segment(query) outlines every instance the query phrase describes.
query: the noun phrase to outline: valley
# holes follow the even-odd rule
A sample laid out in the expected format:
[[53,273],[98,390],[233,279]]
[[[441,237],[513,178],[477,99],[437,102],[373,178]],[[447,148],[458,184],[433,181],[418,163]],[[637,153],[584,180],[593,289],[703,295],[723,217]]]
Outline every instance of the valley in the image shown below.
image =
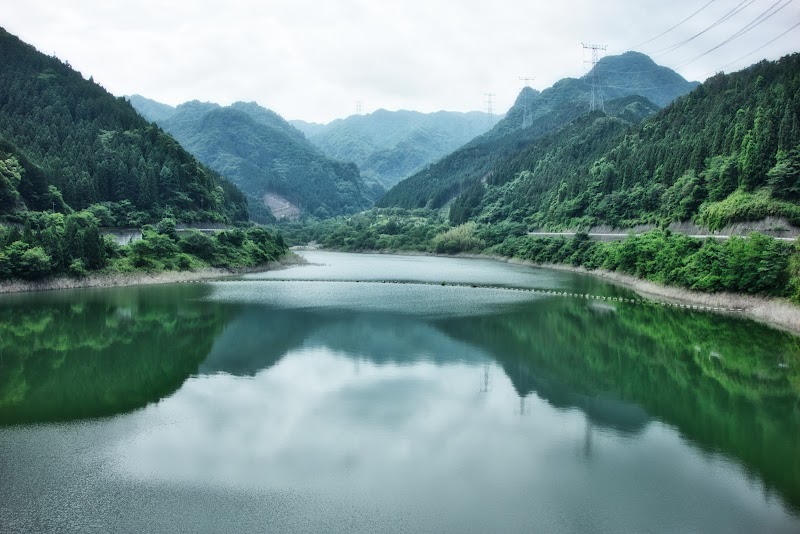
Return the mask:
[[[800,525],[800,53],[789,42],[791,0],[770,4],[640,6],[631,2],[498,5],[488,10],[433,2],[245,3],[188,6],[151,2],[64,6],[33,1],[7,7],[8,30],[0,28],[0,514],[2,533],[431,532],[797,532]],[[576,41],[578,28],[611,41]]]

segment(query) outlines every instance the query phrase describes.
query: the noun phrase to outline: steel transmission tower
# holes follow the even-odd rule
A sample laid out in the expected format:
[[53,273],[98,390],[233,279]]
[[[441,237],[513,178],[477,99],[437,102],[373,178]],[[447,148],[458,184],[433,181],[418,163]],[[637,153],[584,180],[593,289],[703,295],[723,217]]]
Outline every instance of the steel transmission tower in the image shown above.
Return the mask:
[[362,114],[363,108],[363,101],[361,100],[356,100],[355,103],[355,114],[358,115]]
[[590,110],[595,111],[593,110],[599,109],[604,111],[604,105],[599,76],[595,67],[599,61],[599,52],[607,50],[607,45],[587,44],[582,42],[583,50],[591,50],[591,60],[585,61],[592,64],[591,77],[591,93]]
[[493,106],[494,102],[493,100],[495,93],[487,92],[483,93],[486,98],[487,112],[490,129],[493,122]]
[[480,390],[480,392],[485,393],[490,392],[491,388],[491,376],[490,378],[491,365],[488,363],[484,363],[483,368],[483,372]]
[[529,106],[528,99],[528,91],[524,90],[531,87],[530,83],[536,79],[533,77],[519,77],[519,79],[525,83],[525,87],[523,88],[524,94],[523,102],[524,106],[524,112],[523,117],[522,128],[526,128],[532,125],[533,121],[532,116],[532,111]]

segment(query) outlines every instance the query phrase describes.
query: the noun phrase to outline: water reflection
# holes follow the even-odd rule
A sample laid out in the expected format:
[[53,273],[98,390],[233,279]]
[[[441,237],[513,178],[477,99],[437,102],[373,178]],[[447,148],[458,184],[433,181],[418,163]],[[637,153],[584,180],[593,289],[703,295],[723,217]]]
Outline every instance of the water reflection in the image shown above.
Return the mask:
[[[554,527],[554,509],[574,518],[566,530],[608,526],[597,530],[647,530],[656,517],[674,530],[794,524],[769,521],[773,493],[792,510],[800,510],[800,348],[796,337],[734,318],[628,303],[602,306],[578,298],[544,297],[511,291],[432,286],[392,286],[376,283],[273,282],[247,281],[6,298],[0,313],[0,425],[81,419],[90,421],[74,427],[81,450],[101,450],[103,473],[125,484],[250,492],[290,492],[311,511],[307,491],[333,500],[325,506],[352,505],[352,495],[382,510],[390,498],[395,511],[409,512],[431,530],[473,526],[498,527],[496,510],[502,510],[504,530],[524,530],[527,523]],[[0,429],[0,450],[17,451],[28,459],[11,468],[7,451],[0,467],[9,480],[25,480],[25,467],[50,456],[33,444],[66,440],[57,427]],[[0,520],[22,498],[0,490]],[[441,510],[459,509],[459,523],[441,523]],[[615,520],[610,510],[627,501],[636,505]],[[581,280],[581,292],[592,291],[592,281]],[[116,502],[121,517],[134,508]],[[184,510],[203,514],[181,499]],[[531,507],[532,498],[549,505]]]
[[0,426],[9,424],[68,420],[113,415],[139,408],[174,393],[190,375],[197,372],[228,317],[220,305],[198,300],[208,293],[208,287],[192,286],[174,286],[167,288],[133,288],[99,291],[73,291],[33,295],[6,295],[0,310]]
[[593,428],[608,428],[625,435],[641,432],[651,417],[677,427],[686,437],[709,453],[721,452],[742,462],[750,472],[762,474],[769,487],[778,488],[796,508],[800,505],[800,348],[796,337],[746,321],[699,313],[687,313],[656,306],[619,305],[613,314],[599,312],[581,300],[556,299],[510,313],[460,321],[443,321],[438,326],[451,336],[491,351],[521,397],[534,393],[558,409],[581,408]]
[[404,315],[322,311],[303,309],[275,309],[261,306],[249,305],[238,308],[234,317],[214,344],[208,357],[200,367],[200,373],[211,374],[221,372],[242,376],[252,376],[264,369],[271,367],[288,353],[299,348],[323,347],[350,356],[356,365],[361,359],[381,364],[394,363],[410,365],[420,361],[431,361],[439,364],[461,362],[482,362],[491,356],[441,333],[435,326],[426,321]]

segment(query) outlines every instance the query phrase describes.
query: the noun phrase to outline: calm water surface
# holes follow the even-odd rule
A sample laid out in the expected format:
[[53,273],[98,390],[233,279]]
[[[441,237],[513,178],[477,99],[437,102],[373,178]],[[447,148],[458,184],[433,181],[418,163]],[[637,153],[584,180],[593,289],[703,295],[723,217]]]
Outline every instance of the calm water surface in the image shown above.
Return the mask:
[[796,337],[739,318],[660,307],[508,290],[519,287],[629,297],[628,291],[585,277],[488,261],[307,252],[312,265],[211,283],[0,296],[0,532],[725,532],[800,532],[800,344]]

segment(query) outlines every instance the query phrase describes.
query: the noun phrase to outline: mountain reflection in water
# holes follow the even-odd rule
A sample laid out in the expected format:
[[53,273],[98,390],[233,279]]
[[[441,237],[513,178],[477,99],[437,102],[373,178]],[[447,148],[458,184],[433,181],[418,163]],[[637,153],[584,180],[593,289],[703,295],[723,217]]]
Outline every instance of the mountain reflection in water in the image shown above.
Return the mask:
[[[284,389],[303,388],[302,380],[325,380],[319,387],[339,393],[314,409],[358,436],[369,427],[396,429],[433,411],[432,404],[462,397],[461,422],[483,394],[509,400],[504,409],[521,417],[545,417],[544,405],[574,422],[574,414],[581,414],[584,426],[576,449],[585,460],[593,460],[598,441],[650,439],[654,426],[666,425],[705,454],[729,459],[763,484],[765,492],[776,492],[795,515],[800,508],[800,350],[797,337],[736,318],[648,305],[618,303],[599,306],[585,299],[541,296],[500,290],[368,283],[281,282],[251,279],[232,282],[7,297],[0,315],[0,433],[32,423],[88,421],[116,416],[143,421],[163,410],[202,406],[206,395],[220,395],[216,409],[257,383]],[[290,410],[282,419],[283,432],[306,423]],[[474,391],[474,397],[449,396],[448,387]],[[306,456],[301,462],[327,461]]]

